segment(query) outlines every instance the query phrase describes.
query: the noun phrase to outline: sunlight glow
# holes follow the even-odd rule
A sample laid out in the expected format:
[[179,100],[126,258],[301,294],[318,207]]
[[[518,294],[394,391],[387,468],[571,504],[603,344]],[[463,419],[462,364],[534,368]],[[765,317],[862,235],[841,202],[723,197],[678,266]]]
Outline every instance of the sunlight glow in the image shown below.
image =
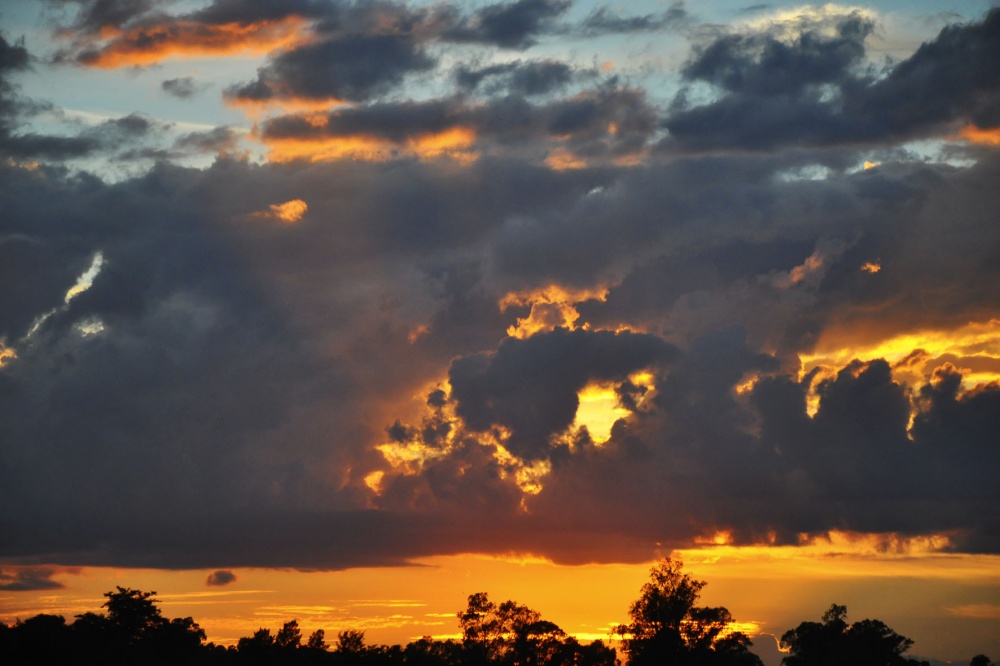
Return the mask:
[[553,284],[540,288],[508,293],[499,300],[498,307],[502,313],[512,307],[530,306],[531,309],[527,317],[517,319],[516,323],[507,329],[508,336],[518,338],[527,338],[536,333],[551,331],[558,327],[572,329],[576,328],[575,322],[580,318],[575,305],[586,300],[595,299],[604,302],[610,288],[606,286],[589,289],[575,289]]
[[950,362],[965,374],[963,384],[968,387],[1000,380],[1000,320],[993,319],[986,322],[972,322],[954,330],[926,330],[903,334],[874,343],[840,346],[834,341],[821,340],[812,354],[799,354],[802,365],[800,377],[817,367],[821,368],[821,377],[833,377],[838,368],[842,368],[855,359],[865,360],[882,358],[892,364],[894,375],[913,384],[921,384],[929,380],[935,368],[946,362]]
[[[609,441],[614,424],[620,419],[628,416],[631,412],[621,405],[615,391],[615,383],[595,383],[587,385],[578,394],[579,403],[573,427],[574,430],[585,425],[593,442],[599,445]],[[631,383],[644,389],[644,393],[637,400],[639,407],[647,400],[655,388],[652,374],[644,371],[631,374],[628,379]]]

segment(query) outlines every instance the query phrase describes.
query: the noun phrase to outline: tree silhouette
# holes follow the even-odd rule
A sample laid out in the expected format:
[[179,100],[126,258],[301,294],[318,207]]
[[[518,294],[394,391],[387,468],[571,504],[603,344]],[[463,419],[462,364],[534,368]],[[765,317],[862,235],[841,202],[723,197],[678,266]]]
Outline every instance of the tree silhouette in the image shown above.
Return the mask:
[[902,654],[912,646],[913,641],[895,632],[881,621],[868,619],[848,625],[846,606],[834,604],[822,615],[822,623],[804,622],[781,636],[781,645],[791,651],[783,660],[784,666],[838,666],[845,664],[860,666],[917,666],[928,663],[904,658]]
[[488,595],[481,592],[468,596],[468,607],[457,614],[463,635],[463,664],[489,664],[505,666],[552,666],[560,664],[615,664],[614,652],[599,642],[592,648],[585,648],[555,624],[541,618],[540,613],[511,600],[497,604],[489,600]]
[[752,643],[745,634],[732,630],[733,618],[726,608],[695,607],[696,603],[705,584],[682,572],[682,560],[669,558],[661,559],[650,571],[650,581],[642,587],[640,597],[630,607],[629,613],[632,623],[618,626],[616,631],[621,637],[630,666],[645,666],[653,664],[687,664],[731,666],[762,666],[760,659],[748,650]]
[[359,654],[365,651],[365,632],[356,630],[346,630],[338,633],[336,648],[336,652],[348,654]]
[[311,649],[322,650],[326,651],[328,647],[325,640],[325,631],[322,629],[317,629],[308,638],[306,646]]
[[281,648],[288,649],[295,649],[299,647],[301,642],[301,632],[298,626],[297,620],[294,619],[285,623],[275,636],[275,645]]

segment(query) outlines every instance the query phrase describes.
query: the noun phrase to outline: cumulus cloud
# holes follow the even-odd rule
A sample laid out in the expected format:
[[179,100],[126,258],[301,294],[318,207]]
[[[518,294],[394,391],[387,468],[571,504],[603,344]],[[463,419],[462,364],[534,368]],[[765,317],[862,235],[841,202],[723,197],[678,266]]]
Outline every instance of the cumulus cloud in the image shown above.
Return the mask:
[[[880,144],[951,131],[968,124],[984,128],[997,127],[996,106],[1000,82],[992,68],[980,66],[1000,55],[1000,11],[994,9],[979,23],[946,27],[937,37],[879,79],[860,66],[866,39],[875,27],[872,19],[858,13],[839,18],[834,32],[807,27],[789,41],[764,32],[725,34],[699,49],[682,72],[689,80],[710,82],[725,91],[716,101],[676,110],[665,120],[671,146],[689,150],[732,149],[765,150],[783,146],[829,146],[860,143]],[[939,90],[932,101],[925,100],[927,90]],[[677,101],[683,108],[685,100],[682,96]]]

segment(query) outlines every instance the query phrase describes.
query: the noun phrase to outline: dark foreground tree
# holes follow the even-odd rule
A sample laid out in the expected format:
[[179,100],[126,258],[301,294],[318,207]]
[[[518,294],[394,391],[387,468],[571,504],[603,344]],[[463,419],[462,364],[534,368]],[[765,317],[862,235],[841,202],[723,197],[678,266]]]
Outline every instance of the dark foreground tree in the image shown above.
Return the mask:
[[610,666],[615,665],[615,652],[600,641],[584,646],[553,623],[542,619],[538,612],[510,600],[497,604],[489,600],[486,592],[469,595],[467,608],[457,614],[463,635],[463,665],[522,666],[559,666],[563,665]]
[[781,646],[791,651],[783,660],[784,666],[841,666],[846,663],[855,666],[926,666],[928,662],[922,662],[902,656],[912,646],[913,641],[895,632],[879,620],[867,619],[848,625],[846,606],[833,604],[822,617],[822,622],[802,622],[794,629],[787,631],[781,638]]
[[674,665],[685,666],[762,666],[760,659],[748,650],[752,643],[746,635],[733,629],[733,619],[726,607],[699,607],[695,605],[706,582],[695,580],[682,571],[683,563],[678,559],[664,558],[651,569],[649,582],[642,587],[640,597],[632,605],[629,611],[631,623],[617,627],[630,666]]

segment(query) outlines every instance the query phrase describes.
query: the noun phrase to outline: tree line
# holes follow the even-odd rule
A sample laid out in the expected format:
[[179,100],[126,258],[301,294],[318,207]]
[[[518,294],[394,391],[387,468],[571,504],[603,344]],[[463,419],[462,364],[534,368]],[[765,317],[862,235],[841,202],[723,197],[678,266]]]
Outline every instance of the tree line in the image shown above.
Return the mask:
[[[465,609],[456,613],[462,639],[437,640],[425,636],[406,645],[366,645],[363,630],[340,631],[331,646],[322,628],[303,638],[297,620],[290,620],[274,633],[263,627],[231,646],[221,646],[207,641],[206,634],[192,618],[164,618],[155,598],[156,593],[121,587],[105,594],[104,612],[79,614],[71,624],[59,615],[40,614],[8,626],[0,621],[0,662],[9,666],[74,663],[85,656],[87,662],[105,665],[279,666],[288,665],[378,666],[763,666],[747,635],[734,629],[733,617],[725,607],[703,607],[696,605],[705,584],[684,573],[681,560],[665,558],[652,567],[649,580],[629,609],[629,622],[616,627],[609,637],[619,644],[620,652],[604,641],[582,644],[532,609],[511,600],[495,603],[483,592],[470,595]],[[867,619],[848,624],[846,606],[833,604],[818,622],[804,622],[783,634],[780,644],[788,651],[782,666],[929,666],[903,655],[914,643],[878,620]],[[988,656],[976,655],[969,666],[991,666]]]

